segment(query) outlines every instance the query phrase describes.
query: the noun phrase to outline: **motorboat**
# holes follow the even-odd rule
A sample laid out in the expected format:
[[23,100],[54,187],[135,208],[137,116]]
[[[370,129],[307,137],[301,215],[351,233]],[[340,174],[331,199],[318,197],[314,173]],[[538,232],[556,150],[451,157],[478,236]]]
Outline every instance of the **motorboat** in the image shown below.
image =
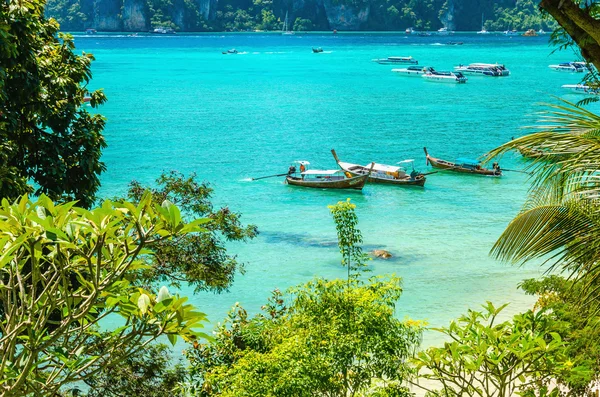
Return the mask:
[[176,32],[171,28],[158,27],[151,31],[150,32],[150,33],[157,34],[176,34]]
[[[355,176],[368,175],[368,182],[373,183],[403,186],[424,186],[426,179],[424,174],[420,173],[414,169],[414,160],[404,160],[398,163],[399,166],[388,165],[384,164],[374,163],[367,165],[361,165],[341,161],[333,148],[331,151],[335,160],[343,171],[350,174],[350,176]],[[410,172],[407,167],[411,168]]]
[[413,77],[422,75],[428,72],[430,72],[434,71],[434,68],[430,67],[416,66],[410,66],[406,68],[402,68],[392,69],[392,72],[394,72],[404,76],[409,76]]
[[418,64],[418,61],[416,60],[411,56],[407,57],[392,56],[387,58],[374,59],[371,61],[381,64],[400,64],[405,63],[414,64]]
[[478,160],[463,158],[457,158],[454,162],[438,158],[434,158],[428,154],[427,148],[423,147],[426,157],[426,164],[439,169],[455,172],[480,175],[489,176],[495,176],[497,177],[502,175],[502,171],[498,163],[494,163],[492,169],[484,168],[482,164]]
[[450,32],[447,27],[443,27],[439,29],[438,28],[437,34],[440,35],[446,35],[450,34]]
[[428,81],[438,82],[459,84],[463,84],[467,82],[467,78],[460,72],[456,71],[452,72],[448,71],[430,71],[420,76]]
[[447,42],[446,45],[462,45],[465,43],[463,42]]
[[300,175],[298,176],[295,166],[290,167],[286,176],[285,182],[290,185],[312,188],[327,189],[343,189],[362,190],[373,169],[374,163],[370,164],[364,174],[354,175],[347,173],[342,169],[332,170],[309,170],[305,167],[310,163],[306,161],[296,161],[301,165],[300,170]]
[[469,65],[471,65],[477,67],[485,67],[494,68],[499,72],[501,76],[509,76],[511,71],[507,69],[505,65],[496,63],[492,64],[486,63],[473,63]]
[[585,66],[585,64],[581,62],[567,62],[558,64],[550,65],[548,67],[556,71],[576,73],[580,73],[588,70]]
[[222,54],[238,54],[238,51],[235,49],[229,49],[231,50],[223,51]]
[[411,34],[416,33],[411,26],[409,29],[408,27],[405,31],[406,34]]
[[506,30],[504,33],[505,36],[517,36],[518,34],[518,32],[517,31],[513,29],[514,30]]
[[501,72],[496,69],[497,68],[487,66],[483,66],[471,64],[472,65],[461,65],[454,67],[454,70],[466,74],[484,76],[488,76],[495,77],[502,76]]
[[97,30],[92,28],[87,28],[85,31],[85,33],[89,35],[94,34],[98,33],[97,32]]
[[313,47],[312,50],[313,53],[322,53],[323,51],[324,50],[320,47],[316,47],[318,48]]
[[537,33],[540,35],[542,35],[546,34],[546,33],[541,27]]
[[566,85],[562,85],[561,88],[569,90],[575,93],[587,95],[600,95],[600,90],[596,88],[593,88],[583,84],[568,84]]

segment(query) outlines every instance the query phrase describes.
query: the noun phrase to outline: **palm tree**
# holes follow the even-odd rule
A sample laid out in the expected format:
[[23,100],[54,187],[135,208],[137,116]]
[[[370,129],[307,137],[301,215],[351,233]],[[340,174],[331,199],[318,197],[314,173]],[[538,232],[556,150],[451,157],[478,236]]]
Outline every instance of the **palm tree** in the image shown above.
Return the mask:
[[537,258],[544,258],[549,271],[556,269],[566,271],[584,285],[585,298],[597,295],[600,278],[600,116],[568,101],[563,100],[561,104],[550,104],[548,110],[542,113],[540,121],[543,125],[536,127],[538,132],[513,140],[495,149],[486,155],[487,160],[511,150],[518,150],[524,157],[532,176],[532,185],[528,199],[522,211],[511,222],[490,251],[496,258],[521,264]]

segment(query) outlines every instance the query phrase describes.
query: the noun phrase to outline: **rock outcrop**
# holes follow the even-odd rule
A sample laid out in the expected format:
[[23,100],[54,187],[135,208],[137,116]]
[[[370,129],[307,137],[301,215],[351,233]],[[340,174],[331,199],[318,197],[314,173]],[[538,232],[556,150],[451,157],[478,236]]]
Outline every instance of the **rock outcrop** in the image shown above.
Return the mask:
[[367,21],[369,17],[370,6],[367,2],[362,8],[355,8],[355,7],[342,4],[336,4],[331,0],[323,0],[323,4],[329,24],[329,29],[346,30],[359,30]]
[[375,250],[371,251],[371,254],[375,257],[381,259],[388,259],[392,258],[392,254],[388,251],[379,249],[377,250]]
[[124,0],[122,16],[123,26],[123,30],[128,31],[147,31],[150,27],[148,21],[147,10],[146,5],[144,0]]

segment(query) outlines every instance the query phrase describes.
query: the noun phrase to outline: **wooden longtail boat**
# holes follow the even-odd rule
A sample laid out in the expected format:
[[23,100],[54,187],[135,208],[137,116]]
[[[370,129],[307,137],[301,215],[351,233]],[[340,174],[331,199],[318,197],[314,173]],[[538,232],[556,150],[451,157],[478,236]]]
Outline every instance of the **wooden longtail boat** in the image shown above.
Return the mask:
[[345,189],[362,190],[369,176],[370,172],[364,175],[348,178],[342,170],[307,170],[300,173],[301,177],[293,176],[291,173],[286,176],[286,183],[292,185],[312,188],[331,189]]
[[424,146],[424,151],[426,155],[426,160],[428,165],[431,163],[432,167],[455,172],[483,175],[486,176],[502,176],[502,170],[496,162],[494,164],[492,169],[483,168],[479,161],[467,159],[458,159],[454,162],[452,162],[432,157],[428,154],[427,150]]
[[[372,170],[368,179],[370,183],[388,184],[402,186],[424,186],[426,179],[424,175],[415,171],[415,170],[409,174],[401,167],[387,165],[383,164],[373,163]],[[367,174],[370,172],[368,166],[363,166],[356,164],[344,162],[340,161],[334,149],[330,150],[334,158],[342,170],[349,173],[353,176],[358,176]]]

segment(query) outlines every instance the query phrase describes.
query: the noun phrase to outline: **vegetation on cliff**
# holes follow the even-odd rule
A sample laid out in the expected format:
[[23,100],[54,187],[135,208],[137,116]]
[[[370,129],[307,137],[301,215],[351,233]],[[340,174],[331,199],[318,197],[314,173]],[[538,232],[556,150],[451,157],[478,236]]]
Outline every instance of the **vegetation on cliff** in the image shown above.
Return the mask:
[[[161,26],[183,31],[260,31],[278,30],[282,28],[286,13],[289,14],[289,29],[300,31],[325,31],[335,29],[345,30],[402,31],[409,27],[419,30],[436,30],[444,26],[459,31],[480,30],[483,18],[486,29],[500,31],[509,29],[524,30],[532,28],[551,30],[556,24],[552,19],[546,19],[539,11],[535,0],[507,0],[478,2],[474,0],[317,0],[301,2],[292,0],[285,2],[269,0],[224,0],[216,2],[208,0],[132,0],[128,5],[134,4],[144,14],[132,16],[123,11],[125,5],[124,0],[104,0],[104,16],[96,3],[91,0],[48,0],[46,14],[55,18],[65,30],[82,30],[86,28],[102,28],[102,20],[111,19],[111,27],[105,30],[134,30],[129,26],[138,26],[138,30],[145,30]],[[352,15],[353,22],[346,21],[348,15]],[[137,18],[134,24],[127,20]],[[340,16],[343,11],[345,18]]]

